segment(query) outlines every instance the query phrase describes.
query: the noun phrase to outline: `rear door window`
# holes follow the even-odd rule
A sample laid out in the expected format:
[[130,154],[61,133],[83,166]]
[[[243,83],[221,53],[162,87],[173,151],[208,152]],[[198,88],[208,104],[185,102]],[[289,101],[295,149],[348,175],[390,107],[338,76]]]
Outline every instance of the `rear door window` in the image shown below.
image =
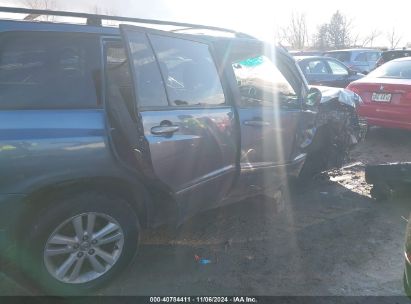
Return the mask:
[[149,35],[151,42],[159,64],[169,101],[171,106],[216,106],[225,104],[225,99],[223,90],[217,70],[207,44],[178,38],[155,35]]
[[97,108],[101,90],[100,82],[101,74],[100,44],[97,36],[84,34],[32,32],[28,33],[5,33],[0,38],[0,109],[47,109],[70,108]]
[[137,32],[133,32],[129,34],[129,38],[131,57],[135,73],[135,84],[138,106],[141,107],[161,107],[168,106],[168,101],[163,81],[158,64],[156,60],[155,55],[145,34]]
[[333,60],[329,60],[327,61],[331,70],[333,75],[347,75],[349,74],[347,69],[345,66],[338,62]]
[[380,53],[376,52],[371,52],[367,53],[367,61],[374,62],[376,62],[380,57]]

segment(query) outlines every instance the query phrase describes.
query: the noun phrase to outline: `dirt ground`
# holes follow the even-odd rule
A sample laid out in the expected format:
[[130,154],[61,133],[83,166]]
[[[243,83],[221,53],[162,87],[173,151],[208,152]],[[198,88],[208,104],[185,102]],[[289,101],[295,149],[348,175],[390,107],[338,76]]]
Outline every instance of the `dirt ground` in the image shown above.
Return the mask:
[[[386,202],[377,202],[369,197],[370,186],[364,180],[364,164],[404,161],[411,161],[411,133],[392,130],[372,129],[368,135],[366,142],[362,143],[353,151],[351,164],[340,170],[335,170],[316,180],[303,192],[292,192],[286,204],[281,205],[267,198],[257,198],[203,213],[189,220],[177,230],[163,228],[148,232],[143,236],[141,249],[134,263],[118,278],[97,294],[104,295],[329,295],[403,295],[402,278],[404,261],[403,250],[405,226],[411,207],[407,199],[398,197]],[[0,288],[1,294],[23,294],[22,288]],[[196,256],[210,260],[210,264],[203,265],[196,261]]]

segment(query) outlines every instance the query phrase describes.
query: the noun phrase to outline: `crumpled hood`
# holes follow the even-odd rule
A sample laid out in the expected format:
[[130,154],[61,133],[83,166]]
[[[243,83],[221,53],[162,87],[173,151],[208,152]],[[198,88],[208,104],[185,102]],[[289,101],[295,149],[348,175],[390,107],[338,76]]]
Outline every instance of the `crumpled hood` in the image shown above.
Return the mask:
[[337,98],[338,98],[338,101],[351,107],[356,108],[358,104],[360,101],[360,96],[355,93],[349,90],[341,88],[330,87],[324,86],[310,86],[316,88],[320,90],[322,94],[321,104],[326,103]]

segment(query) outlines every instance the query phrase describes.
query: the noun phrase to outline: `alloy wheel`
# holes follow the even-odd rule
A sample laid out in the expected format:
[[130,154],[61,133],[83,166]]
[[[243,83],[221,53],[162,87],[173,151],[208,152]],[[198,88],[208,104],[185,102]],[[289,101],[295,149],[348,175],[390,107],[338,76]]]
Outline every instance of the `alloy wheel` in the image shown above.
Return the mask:
[[43,257],[46,268],[50,275],[61,282],[76,284],[89,282],[98,278],[110,270],[117,262],[122,252],[124,243],[124,234],[122,229],[118,222],[108,215],[100,213],[89,212],[74,216],[66,220],[62,223],[52,232],[45,245]]

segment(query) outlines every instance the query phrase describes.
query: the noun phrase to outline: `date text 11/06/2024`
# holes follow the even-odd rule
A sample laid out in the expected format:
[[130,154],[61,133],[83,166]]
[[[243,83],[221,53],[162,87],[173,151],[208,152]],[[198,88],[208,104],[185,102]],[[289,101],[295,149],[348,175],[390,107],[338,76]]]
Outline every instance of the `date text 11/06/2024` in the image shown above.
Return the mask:
[[241,296],[237,297],[232,297],[150,297],[150,303],[258,303],[257,299],[254,297],[247,297]]

